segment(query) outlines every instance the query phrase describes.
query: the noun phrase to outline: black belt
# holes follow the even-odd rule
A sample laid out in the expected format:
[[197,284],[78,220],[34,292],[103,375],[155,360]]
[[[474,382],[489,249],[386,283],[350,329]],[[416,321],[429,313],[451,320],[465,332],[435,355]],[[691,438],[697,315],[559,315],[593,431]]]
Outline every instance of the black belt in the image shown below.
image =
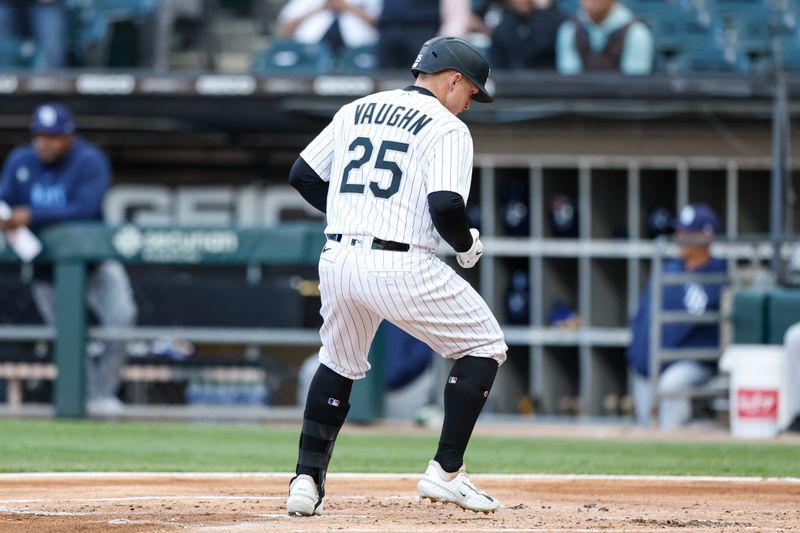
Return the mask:
[[[372,241],[371,248],[375,250],[396,251],[405,252],[410,250],[410,244],[389,241],[374,237]],[[327,234],[327,238],[340,243],[343,237],[342,234]],[[354,241],[350,243],[354,245]]]

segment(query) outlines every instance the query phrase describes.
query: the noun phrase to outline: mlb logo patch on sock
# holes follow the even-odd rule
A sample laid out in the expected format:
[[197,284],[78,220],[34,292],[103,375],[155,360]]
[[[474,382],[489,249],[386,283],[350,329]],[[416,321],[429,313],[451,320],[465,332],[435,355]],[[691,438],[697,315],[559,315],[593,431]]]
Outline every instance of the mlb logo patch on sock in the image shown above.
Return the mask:
[[329,398],[328,400],[328,404],[335,407],[339,407],[340,405],[340,401],[337,399],[333,398]]
[[451,384],[456,384],[458,378],[455,376],[450,376],[448,379],[448,383]]

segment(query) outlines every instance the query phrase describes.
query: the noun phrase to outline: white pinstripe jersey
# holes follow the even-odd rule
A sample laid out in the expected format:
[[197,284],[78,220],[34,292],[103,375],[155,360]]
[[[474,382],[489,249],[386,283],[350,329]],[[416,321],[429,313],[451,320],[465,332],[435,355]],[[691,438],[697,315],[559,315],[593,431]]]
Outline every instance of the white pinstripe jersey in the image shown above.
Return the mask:
[[438,246],[439,236],[433,225],[428,208],[427,195],[435,191],[455,191],[467,201],[472,177],[473,147],[471,136],[465,124],[449,111],[433,96],[409,89],[399,89],[372,94],[344,106],[337,112],[332,121],[302,152],[301,156],[322,179],[330,182],[327,200],[327,226],[325,232],[329,234],[369,235],[383,239],[434,249]]

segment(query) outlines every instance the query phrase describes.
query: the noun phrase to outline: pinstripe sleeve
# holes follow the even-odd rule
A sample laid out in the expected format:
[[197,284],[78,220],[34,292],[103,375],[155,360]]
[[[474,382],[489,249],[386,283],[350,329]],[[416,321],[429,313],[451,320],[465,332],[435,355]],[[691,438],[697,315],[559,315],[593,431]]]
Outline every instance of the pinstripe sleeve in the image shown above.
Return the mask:
[[332,121],[300,154],[303,159],[316,173],[323,181],[329,182],[334,152],[334,122]]
[[472,178],[473,148],[471,136],[466,128],[458,128],[449,131],[433,142],[428,153],[428,171],[427,180],[428,194],[438,191],[452,191],[463,196],[465,203],[468,197]]

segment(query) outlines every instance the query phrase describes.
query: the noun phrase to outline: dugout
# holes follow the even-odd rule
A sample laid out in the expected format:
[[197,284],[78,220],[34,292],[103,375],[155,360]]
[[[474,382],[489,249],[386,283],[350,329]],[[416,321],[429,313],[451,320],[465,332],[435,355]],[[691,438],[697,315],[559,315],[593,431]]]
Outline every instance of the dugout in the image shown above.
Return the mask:
[[[496,74],[497,104],[476,107],[463,116],[474,133],[476,158],[471,205],[479,220],[487,251],[478,268],[467,273],[503,323],[510,348],[508,365],[499,377],[492,409],[499,414],[533,413],[550,416],[626,416],[609,398],[622,398],[628,393],[624,349],[628,342],[627,320],[649,275],[652,252],[648,220],[656,207],[675,211],[686,202],[707,202],[720,214],[725,238],[768,241],[772,144],[773,83],[769,75],[716,74],[656,75],[641,79],[604,74],[571,79],[548,73]],[[116,208],[124,223],[178,225],[207,222],[207,226],[255,228],[310,216],[289,201],[268,207],[271,198],[283,198],[288,169],[300,149],[342,103],[374,90],[406,86],[410,78],[403,72],[364,76],[238,75],[158,75],[145,72],[74,72],[55,75],[0,73],[0,154],[26,139],[29,112],[44,99],[59,99],[74,108],[82,133],[108,150],[114,167],[114,188],[138,191],[144,199],[138,203],[129,196]],[[511,313],[506,300],[516,271],[527,279],[528,312],[520,317]],[[567,198],[577,215],[572,233],[565,233],[552,224],[552,199]],[[789,112],[793,126],[798,124],[800,77],[788,76]],[[752,252],[732,245],[722,250],[737,263],[750,263]],[[792,188],[800,188],[800,165],[796,157],[790,161]],[[555,309],[566,309],[578,319],[563,325],[553,319]],[[768,248],[759,248],[757,262],[765,266],[772,256]],[[794,215],[786,230],[797,233],[799,219]],[[796,135],[789,153],[800,154]]]

